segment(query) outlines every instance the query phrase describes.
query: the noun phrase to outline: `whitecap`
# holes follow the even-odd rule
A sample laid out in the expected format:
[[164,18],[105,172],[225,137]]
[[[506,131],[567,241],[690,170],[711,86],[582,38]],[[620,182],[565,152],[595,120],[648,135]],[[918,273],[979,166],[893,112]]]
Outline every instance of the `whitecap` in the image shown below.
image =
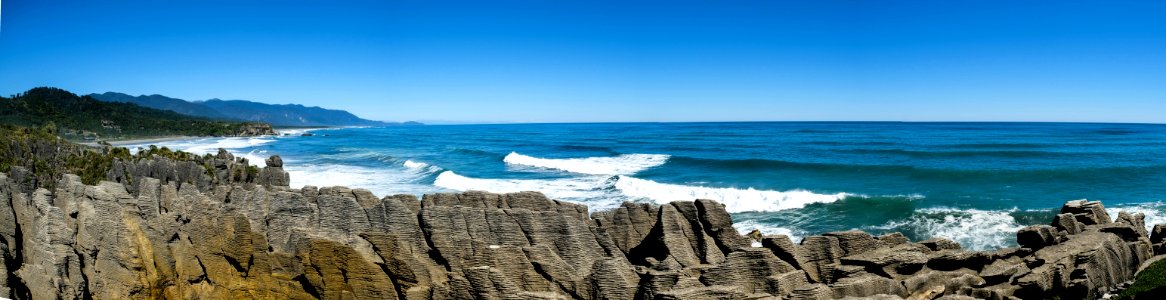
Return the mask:
[[1125,211],[1132,214],[1141,213],[1145,215],[1145,219],[1144,219],[1147,231],[1151,231],[1156,224],[1166,224],[1166,203],[1160,202],[1146,202],[1148,203],[1126,204],[1119,204],[1106,209],[1111,218],[1115,221],[1120,211]]
[[198,139],[170,141],[126,146],[136,153],[137,150],[146,148],[152,145],[197,154],[212,154],[217,153],[219,148],[230,150],[234,150],[252,148],[274,142],[275,140],[270,138],[250,137],[231,137],[227,138],[204,138]]
[[238,156],[247,159],[248,164],[255,166],[266,166],[266,159],[271,156],[266,155],[267,151],[263,150],[254,149],[240,156]]
[[317,129],[318,128],[295,128],[293,129],[277,129],[276,131],[279,136],[299,136]]
[[290,164],[284,166],[291,178],[290,187],[299,188],[306,185],[311,185],[319,187],[334,186],[342,186],[367,189],[378,195],[407,194],[420,194],[434,192],[434,187],[427,183],[428,178],[442,169],[433,165],[416,169],[411,168],[391,167],[374,168],[368,167],[338,164]]
[[410,169],[423,169],[429,166],[428,164],[420,162],[416,162],[412,160],[407,160],[403,162],[403,166]]
[[486,179],[463,176],[450,171],[444,171],[438,175],[433,184],[438,187],[454,190],[463,191],[477,190],[498,193],[509,193],[527,191],[535,191],[540,192],[552,199],[586,203],[593,212],[617,207],[623,200],[617,195],[612,195],[601,187],[608,185],[606,177],[565,178],[557,179]]
[[553,159],[534,157],[520,154],[516,152],[510,152],[503,160],[506,164],[564,171],[573,173],[595,175],[630,175],[654,167],[662,165],[669,159],[670,155],[656,154],[627,154],[611,157],[597,157]]
[[893,221],[883,225],[867,227],[871,229],[878,229],[894,231],[910,231],[920,238],[943,237],[959,242],[964,248],[974,250],[987,250],[1003,248],[1015,245],[1015,236],[1017,231],[1025,227],[1017,222],[1011,213],[1018,211],[1017,209],[1002,210],[957,209],[953,208],[938,207],[917,209],[912,216],[905,220]]
[[[125,146],[134,154],[151,146],[165,147],[173,150],[182,151],[199,155],[212,154],[216,154],[220,148],[228,150],[233,153],[238,157],[242,157],[247,159],[250,165],[259,166],[264,166],[265,160],[268,156],[266,150],[252,149],[259,146],[274,142],[274,139],[257,137],[230,137],[226,138],[204,138],[185,140],[178,140]],[[239,150],[246,150],[251,149],[245,153]]]
[[804,190],[777,191],[767,190],[706,187],[659,183],[654,181],[620,175],[613,186],[622,194],[632,198],[646,198],[658,203],[665,203],[678,200],[708,199],[718,201],[726,206],[726,210],[731,213],[757,211],[776,211],[801,208],[814,203],[828,203],[843,199],[852,195],[847,193],[827,194],[819,194]]
[[197,144],[184,147],[178,150],[194,153],[204,154],[211,153],[217,153],[219,148],[228,149],[228,150],[250,148],[259,146],[274,142],[274,139],[266,138],[221,138],[207,144]]
[[717,201],[725,205],[728,212],[773,211],[801,208],[813,203],[830,203],[852,195],[847,193],[829,194],[817,194],[809,191],[795,190],[785,192],[764,190],[703,187],[660,183],[648,180],[625,176],[591,176],[550,179],[489,179],[466,177],[450,171],[445,171],[438,175],[434,182],[435,186],[459,191],[478,190],[499,193],[505,193],[525,191],[539,191],[554,199],[585,203],[595,210],[614,208],[624,201],[639,200],[648,200],[658,204],[681,200],[709,199]]
[[737,231],[743,235],[746,235],[754,230],[758,230],[764,235],[784,235],[789,236],[794,243],[799,243],[805,237],[800,234],[795,234],[794,230],[784,227],[776,226],[759,222],[755,220],[744,220],[742,221],[734,222],[733,226]]

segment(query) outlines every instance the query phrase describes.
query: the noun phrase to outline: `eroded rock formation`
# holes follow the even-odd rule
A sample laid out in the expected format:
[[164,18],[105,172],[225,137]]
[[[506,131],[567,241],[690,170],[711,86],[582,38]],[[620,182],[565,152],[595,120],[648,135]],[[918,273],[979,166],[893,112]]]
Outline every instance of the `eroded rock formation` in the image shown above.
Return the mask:
[[615,210],[592,213],[583,205],[552,200],[533,192],[498,194],[475,192],[425,195],[421,200],[407,194],[377,198],[367,190],[338,187],[290,189],[280,158],[274,157],[250,180],[231,180],[237,161],[221,152],[222,166],[212,171],[164,159],[115,164],[108,181],[86,186],[75,176],[67,175],[50,190],[23,185],[18,174],[0,174],[0,296],[21,299],[743,299],[829,299],[855,297],[894,299],[1042,299],[1090,299],[1131,278],[1139,264],[1164,250],[1165,225],[1146,233],[1143,215],[1120,214],[1114,223],[1099,202],[1069,201],[1051,224],[1028,227],[1017,234],[1021,247],[987,252],[967,252],[948,239],[934,239],[913,243],[900,234],[875,236],[859,231],[831,232],[794,242],[787,236],[760,236],[758,248],[732,228],[732,219],[720,203],[708,200],[678,201],[662,205],[627,203]]

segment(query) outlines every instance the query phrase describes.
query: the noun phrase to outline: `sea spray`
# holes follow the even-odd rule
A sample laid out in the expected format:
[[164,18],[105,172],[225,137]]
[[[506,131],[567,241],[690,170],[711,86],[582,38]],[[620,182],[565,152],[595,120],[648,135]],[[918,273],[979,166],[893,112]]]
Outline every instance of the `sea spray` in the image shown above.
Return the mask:
[[[592,212],[617,206],[624,201],[659,203],[703,197],[724,201],[735,219],[769,234],[788,231],[796,236],[832,231],[900,226],[913,241],[951,233],[970,249],[1013,246],[1014,232],[996,234],[981,230],[1046,223],[1066,199],[1104,199],[1114,218],[1118,210],[1145,213],[1147,226],[1166,221],[1166,206],[1157,204],[1166,193],[1166,156],[1156,155],[1166,152],[1166,126],[1123,124],[1001,124],[827,123],[691,123],[687,124],[559,124],[475,125],[329,129],[328,135],[245,138],[207,138],[157,142],[159,146],[201,154],[214,153],[221,147],[261,165],[257,157],[281,154],[296,186],[309,185],[323,186],[341,184],[373,190],[376,194],[451,192],[471,189],[500,191],[539,190],[558,200],[588,204]],[[951,225],[966,219],[983,225],[965,230]]]
[[507,193],[527,191],[536,191],[541,192],[551,198],[578,202],[582,202],[588,199],[608,199],[608,201],[594,201],[586,203],[596,207],[592,209],[608,209],[616,207],[622,202],[616,197],[612,197],[602,187],[607,178],[600,177],[550,179],[484,179],[467,177],[457,174],[452,171],[444,171],[438,175],[433,184],[439,187],[459,191],[467,191],[474,190],[498,193]]
[[574,177],[555,179],[488,179],[467,177],[446,170],[438,176],[433,185],[458,191],[479,190],[500,193],[527,191],[538,191],[554,198],[584,203],[600,208],[613,208],[623,201],[647,200],[659,204],[680,200],[709,199],[718,201],[726,205],[726,209],[731,212],[772,211],[801,208],[812,203],[828,203],[847,197],[847,193],[829,194],[817,194],[807,191],[777,191],[746,189],[720,188],[667,184],[621,175],[609,177],[604,176]]
[[1147,231],[1152,231],[1155,224],[1166,224],[1166,203],[1160,202],[1152,202],[1133,204],[1123,204],[1107,207],[1107,212],[1115,222],[1119,212],[1124,211],[1134,215],[1140,213],[1145,216],[1144,220]]
[[1007,247],[1015,244],[1015,238],[1016,232],[1024,227],[1011,214],[1017,212],[1017,209],[1003,210],[957,209],[955,208],[935,207],[916,209],[912,216],[904,220],[892,221],[886,224],[862,228],[868,230],[897,231],[906,233],[917,238],[943,237],[948,238],[960,243],[965,248],[976,250],[986,250]]
[[779,191],[768,190],[725,188],[668,184],[626,176],[619,176],[614,186],[618,190],[624,195],[633,198],[643,198],[650,199],[657,203],[665,203],[678,200],[707,199],[716,200],[726,205],[726,209],[730,212],[773,211],[801,208],[813,203],[827,203],[836,201],[847,197],[849,193],[819,194],[803,190]]
[[627,154],[611,157],[597,157],[553,159],[534,157],[520,154],[516,152],[511,152],[502,160],[507,164],[565,171],[573,173],[595,175],[627,175],[634,174],[649,168],[660,166],[667,162],[669,155],[653,154]]

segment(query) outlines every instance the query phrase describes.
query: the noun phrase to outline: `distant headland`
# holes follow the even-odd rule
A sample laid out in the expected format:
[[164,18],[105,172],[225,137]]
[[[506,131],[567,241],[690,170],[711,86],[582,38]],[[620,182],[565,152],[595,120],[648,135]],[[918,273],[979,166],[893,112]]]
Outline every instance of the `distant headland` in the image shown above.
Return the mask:
[[239,100],[213,100],[192,102],[156,95],[137,97],[111,92],[81,96],[62,89],[47,87],[39,87],[8,97],[0,97],[0,124],[37,128],[50,131],[72,141],[89,142],[176,137],[211,137],[276,135],[275,127],[389,126],[402,125],[424,125],[417,122],[398,123],[366,120],[345,111],[290,104],[275,105]]

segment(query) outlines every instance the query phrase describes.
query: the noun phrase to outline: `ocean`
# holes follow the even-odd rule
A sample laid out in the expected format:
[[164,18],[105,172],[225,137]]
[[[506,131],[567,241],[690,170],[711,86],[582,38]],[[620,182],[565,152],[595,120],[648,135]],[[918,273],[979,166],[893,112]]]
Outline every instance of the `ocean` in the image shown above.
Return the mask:
[[756,122],[742,123],[650,123],[443,125],[287,130],[279,137],[193,139],[158,143],[173,149],[208,154],[224,147],[260,166],[268,155],[281,155],[293,187],[341,185],[368,189],[380,196],[478,190],[495,192],[540,191],[552,198],[586,204],[594,211],[612,208],[625,201],[664,203],[674,200],[712,199],[725,203],[741,233],[756,229],[769,234],[787,234],[794,238],[838,230],[860,229],[875,233],[899,231],[916,241],[936,236],[952,238],[971,250],[1015,246],[1015,231],[1027,225],[1047,223],[1065,201],[1077,199],[1102,200],[1115,218],[1118,209],[1147,214],[1147,225],[1166,222],[1166,125],[1049,123]]

